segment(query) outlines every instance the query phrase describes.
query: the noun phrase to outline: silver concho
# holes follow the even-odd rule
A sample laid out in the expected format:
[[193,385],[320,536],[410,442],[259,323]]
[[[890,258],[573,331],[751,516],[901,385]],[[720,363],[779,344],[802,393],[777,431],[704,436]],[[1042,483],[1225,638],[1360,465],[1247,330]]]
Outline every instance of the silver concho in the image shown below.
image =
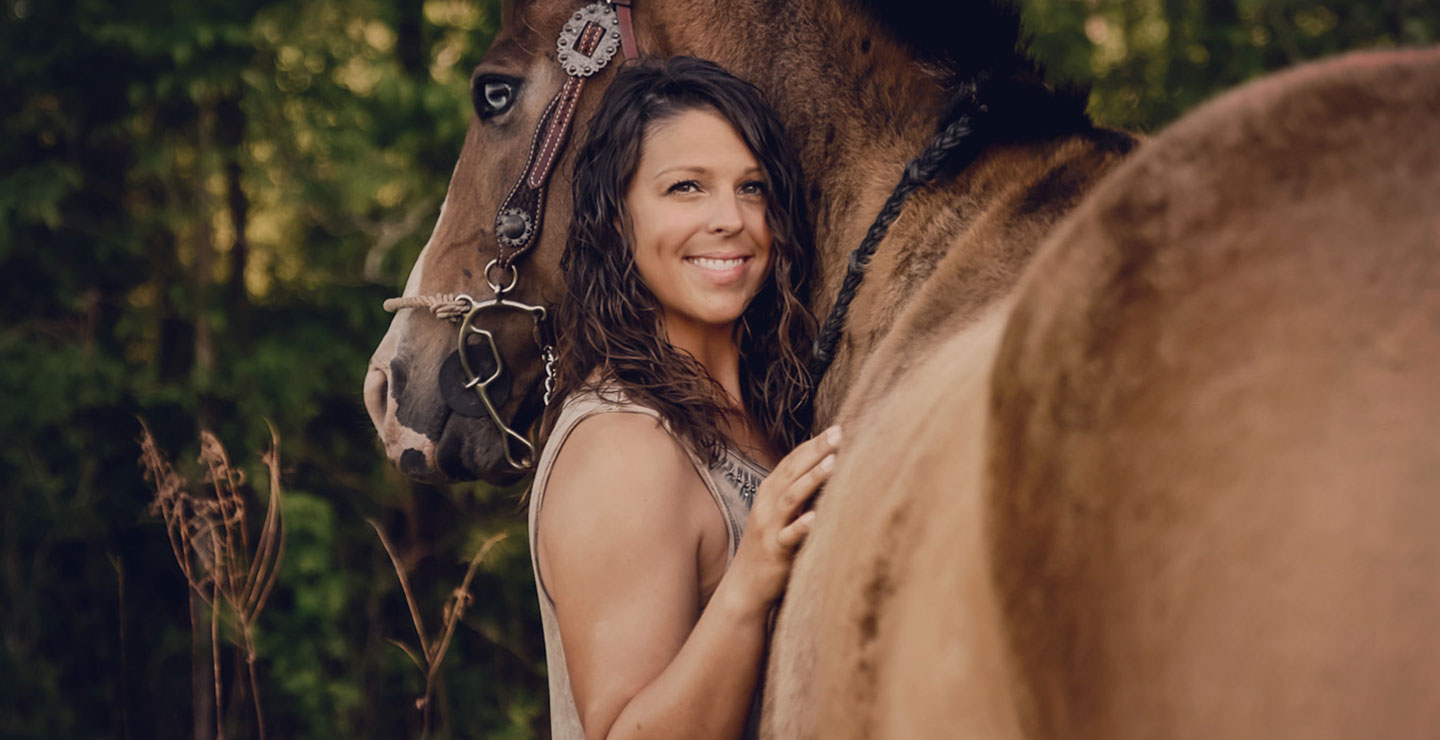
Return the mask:
[[[513,248],[521,247],[529,241],[534,231],[534,224],[529,214],[518,208],[505,208],[496,218],[496,240],[505,246]],[[503,226],[504,221],[507,216],[514,216],[519,218],[523,224],[523,233],[517,237],[506,236]]]
[[[608,2],[594,2],[575,12],[565,24],[559,35],[557,43],[557,59],[567,74],[573,77],[589,77],[602,70],[619,49],[620,41],[619,23],[616,13]],[[592,22],[604,28],[604,35],[592,55],[588,56],[574,47],[587,24]]]

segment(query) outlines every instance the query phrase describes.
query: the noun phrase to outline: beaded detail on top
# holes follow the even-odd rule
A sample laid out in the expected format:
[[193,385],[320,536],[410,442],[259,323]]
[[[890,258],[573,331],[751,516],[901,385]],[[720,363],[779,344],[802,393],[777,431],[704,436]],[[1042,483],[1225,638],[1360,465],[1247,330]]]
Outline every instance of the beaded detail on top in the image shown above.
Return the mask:
[[735,454],[729,454],[717,466],[729,484],[737,491],[748,510],[753,505],[753,500],[760,484],[764,479],[766,472],[755,464]]

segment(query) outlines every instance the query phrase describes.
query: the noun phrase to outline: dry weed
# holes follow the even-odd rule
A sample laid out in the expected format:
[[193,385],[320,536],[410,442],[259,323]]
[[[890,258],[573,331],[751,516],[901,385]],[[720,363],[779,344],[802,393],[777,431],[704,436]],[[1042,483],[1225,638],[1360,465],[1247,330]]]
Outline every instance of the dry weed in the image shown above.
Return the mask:
[[493,546],[507,537],[508,533],[500,532],[486,539],[470,561],[460,586],[451,593],[444,608],[442,630],[437,639],[431,639],[426,629],[405,569],[393,546],[378,523],[373,520],[367,520],[375,530],[392,563],[408,605],[420,645],[419,654],[411,647],[395,639],[387,640],[402,650],[425,677],[425,692],[416,702],[416,708],[422,712],[422,740],[427,737],[430,727],[430,710],[438,672],[450,645],[456,627],[472,600],[469,589],[478,567]]
[[222,684],[220,665],[220,625],[222,618],[229,618],[233,645],[245,664],[260,738],[265,739],[264,721],[256,674],[255,624],[275,584],[284,552],[283,492],[280,485],[279,437],[271,424],[272,447],[261,456],[270,473],[270,496],[258,539],[251,549],[243,471],[233,466],[223,446],[213,434],[202,430],[200,462],[205,466],[208,490],[199,494],[190,493],[188,481],[175,470],[142,420],[141,464],[155,489],[152,511],[164,520],[173,553],[190,589],[191,600],[198,598],[209,607],[214,683],[217,740],[223,740]]

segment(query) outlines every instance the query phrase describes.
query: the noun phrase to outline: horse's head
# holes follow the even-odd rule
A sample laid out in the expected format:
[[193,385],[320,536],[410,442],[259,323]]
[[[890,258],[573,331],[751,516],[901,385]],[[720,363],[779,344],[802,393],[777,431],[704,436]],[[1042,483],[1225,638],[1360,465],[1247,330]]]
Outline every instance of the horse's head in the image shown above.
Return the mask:
[[[445,317],[417,305],[399,311],[371,359],[364,390],[365,404],[390,458],[406,475],[432,482],[480,479],[501,483],[521,476],[532,453],[523,437],[542,411],[544,330],[538,308],[552,305],[561,292],[558,264],[571,212],[566,129],[571,119],[584,122],[619,64],[620,16],[605,2],[583,7],[577,0],[534,0],[507,5],[498,36],[472,75],[471,88],[475,111],[437,223],[408,278],[404,297],[413,305],[438,296],[465,294],[473,300],[453,300]],[[558,54],[557,42],[573,51]],[[571,137],[583,135],[583,124]]]

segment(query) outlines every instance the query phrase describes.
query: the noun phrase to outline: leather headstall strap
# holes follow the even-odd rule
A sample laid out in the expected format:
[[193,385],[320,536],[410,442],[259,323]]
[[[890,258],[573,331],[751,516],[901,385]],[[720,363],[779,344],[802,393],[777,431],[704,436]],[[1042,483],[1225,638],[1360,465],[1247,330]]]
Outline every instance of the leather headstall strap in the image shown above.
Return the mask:
[[586,80],[604,68],[623,43],[626,58],[631,60],[635,45],[630,20],[630,0],[619,2],[594,2],[575,12],[562,28],[557,43],[557,59],[567,75],[565,83],[547,106],[538,121],[524,172],[501,205],[496,215],[495,230],[499,254],[496,262],[502,270],[510,267],[535,244],[539,234],[548,181],[571,130],[575,110]]
[[631,17],[632,4],[633,0],[611,0],[611,4],[615,6],[619,23],[623,54],[627,62],[636,59],[638,54]]

